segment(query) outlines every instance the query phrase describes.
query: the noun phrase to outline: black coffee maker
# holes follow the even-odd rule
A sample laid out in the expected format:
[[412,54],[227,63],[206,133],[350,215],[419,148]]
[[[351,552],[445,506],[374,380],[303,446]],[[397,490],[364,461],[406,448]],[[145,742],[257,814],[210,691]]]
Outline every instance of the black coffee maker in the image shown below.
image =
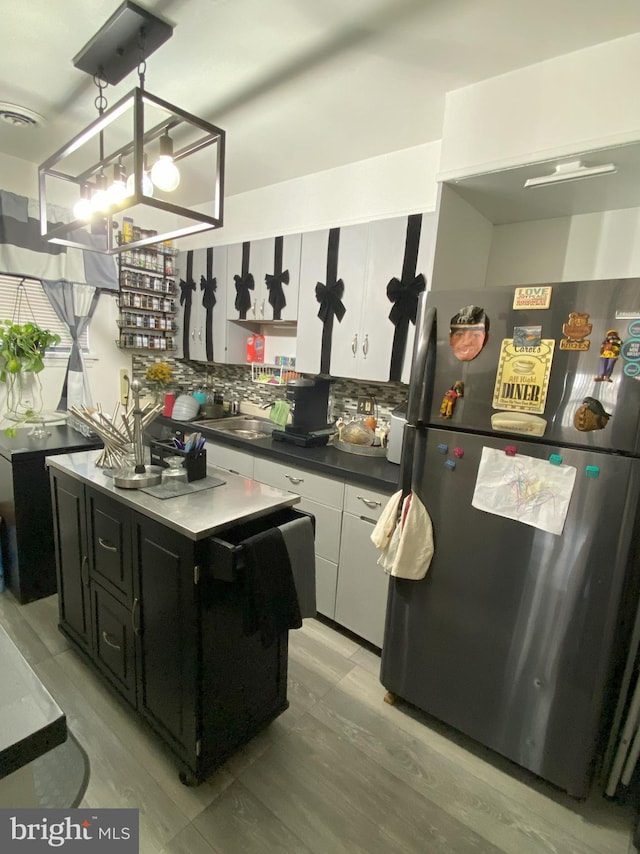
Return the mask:
[[328,405],[330,385],[331,381],[327,379],[309,378],[300,378],[287,383],[285,396],[291,407],[291,423],[286,425],[284,430],[274,430],[272,435],[274,439],[290,442],[301,446],[324,445],[333,431],[332,427],[328,423]]

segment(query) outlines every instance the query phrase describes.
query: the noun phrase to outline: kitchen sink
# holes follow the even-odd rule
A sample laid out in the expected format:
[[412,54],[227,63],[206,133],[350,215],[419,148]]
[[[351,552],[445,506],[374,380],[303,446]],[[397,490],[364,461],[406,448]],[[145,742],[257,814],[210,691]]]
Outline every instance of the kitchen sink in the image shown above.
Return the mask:
[[259,439],[271,436],[272,432],[276,425],[271,420],[247,416],[238,416],[219,419],[202,420],[197,422],[199,426],[208,428],[214,431],[249,440]]

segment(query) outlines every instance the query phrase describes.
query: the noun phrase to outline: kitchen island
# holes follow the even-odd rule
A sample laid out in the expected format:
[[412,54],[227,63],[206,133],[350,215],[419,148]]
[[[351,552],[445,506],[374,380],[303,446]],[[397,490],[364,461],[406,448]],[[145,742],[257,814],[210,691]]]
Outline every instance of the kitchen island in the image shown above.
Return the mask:
[[163,499],[135,490],[115,488],[112,478],[95,466],[96,451],[49,458],[61,631],[121,697],[125,699],[174,753],[183,782],[193,784],[202,781],[225,759],[286,708],[288,632],[280,631],[272,644],[264,646],[259,633],[245,634],[246,592],[243,582],[243,540],[302,516],[295,508],[298,496],[226,472],[208,471],[225,479],[223,484],[195,493]]

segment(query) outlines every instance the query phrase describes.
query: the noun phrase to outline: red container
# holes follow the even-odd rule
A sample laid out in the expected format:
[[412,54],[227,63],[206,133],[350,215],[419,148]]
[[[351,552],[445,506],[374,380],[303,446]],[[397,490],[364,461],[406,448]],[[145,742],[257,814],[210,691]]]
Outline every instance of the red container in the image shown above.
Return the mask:
[[172,414],[175,402],[175,393],[171,392],[164,393],[164,406],[162,412],[163,416],[170,417]]
[[251,363],[255,361],[255,347],[254,342],[255,336],[251,335],[247,337],[246,355],[246,359],[247,363]]

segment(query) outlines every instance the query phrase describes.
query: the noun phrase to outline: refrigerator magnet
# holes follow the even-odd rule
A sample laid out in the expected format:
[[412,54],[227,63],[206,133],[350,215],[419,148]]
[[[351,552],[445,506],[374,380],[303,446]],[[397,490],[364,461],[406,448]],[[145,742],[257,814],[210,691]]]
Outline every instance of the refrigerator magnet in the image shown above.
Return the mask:
[[562,330],[565,338],[560,341],[559,350],[580,351],[587,351],[590,346],[590,342],[587,336],[592,332],[592,325],[589,321],[589,313],[571,312],[568,317],[568,321],[563,325]]
[[513,328],[513,340],[514,346],[540,346],[542,333],[542,326],[518,326]]
[[588,432],[605,428],[611,416],[597,399],[588,396],[584,398],[582,403],[575,413],[574,420],[574,425],[576,429],[582,432]]
[[464,382],[457,380],[445,393],[441,405],[439,413],[442,418],[451,419],[458,398],[464,396]]
[[548,309],[551,301],[552,290],[552,286],[531,286],[529,287],[516,287],[514,293],[513,310],[536,309]]
[[503,339],[500,354],[494,389],[493,407],[497,409],[539,414],[544,412],[555,343],[555,339],[541,339],[539,346],[517,346],[512,339]]
[[469,305],[460,309],[450,320],[450,345],[456,358],[461,361],[471,361],[480,353],[486,342],[489,326],[489,320],[481,306]]
[[595,382],[613,382],[611,375],[621,352],[622,346],[622,341],[616,329],[611,329],[606,332],[605,338],[600,347],[600,356],[598,374],[594,379]]

